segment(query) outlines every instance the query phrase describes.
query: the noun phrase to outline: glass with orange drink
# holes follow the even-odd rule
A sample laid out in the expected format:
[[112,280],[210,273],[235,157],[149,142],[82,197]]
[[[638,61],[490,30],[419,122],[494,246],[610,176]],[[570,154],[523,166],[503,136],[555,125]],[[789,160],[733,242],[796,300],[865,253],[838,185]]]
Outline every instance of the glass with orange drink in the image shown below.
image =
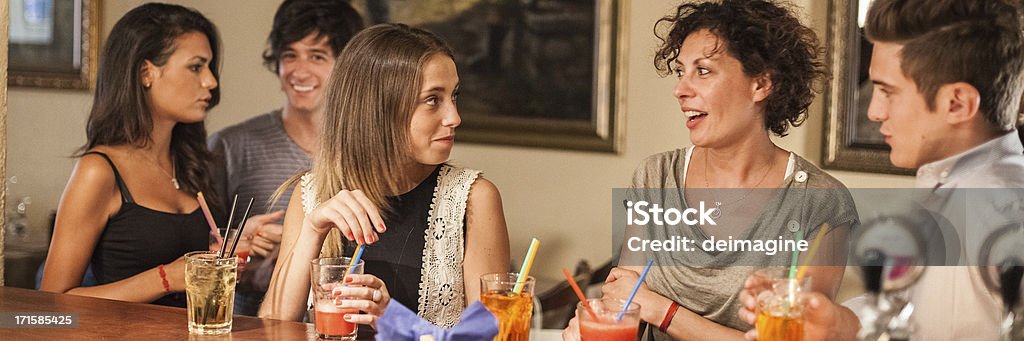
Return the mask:
[[519,273],[494,273],[481,276],[481,301],[497,319],[499,323],[499,332],[493,341],[529,341],[530,325],[533,308],[533,295],[535,279],[529,276],[523,282],[519,294],[514,291]]
[[780,340],[791,341],[802,341],[804,333],[804,315],[807,304],[805,295],[810,289],[810,278],[806,277],[801,280],[785,277],[774,277],[772,281],[772,290],[765,290],[757,295],[757,312],[756,327],[759,340],[770,341]]

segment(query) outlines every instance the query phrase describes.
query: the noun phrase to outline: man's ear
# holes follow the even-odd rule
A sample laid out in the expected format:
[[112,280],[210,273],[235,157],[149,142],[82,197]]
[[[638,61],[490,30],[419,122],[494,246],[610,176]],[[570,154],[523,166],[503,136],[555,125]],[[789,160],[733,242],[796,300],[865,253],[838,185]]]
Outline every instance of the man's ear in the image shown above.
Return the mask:
[[763,101],[772,93],[772,85],[771,74],[767,72],[755,77],[755,81],[753,84],[753,102],[759,102]]
[[973,120],[978,119],[981,114],[979,111],[981,96],[977,89],[973,86],[965,82],[958,82],[944,85],[937,90],[936,98],[937,110],[944,111],[947,123],[952,124],[959,124]]

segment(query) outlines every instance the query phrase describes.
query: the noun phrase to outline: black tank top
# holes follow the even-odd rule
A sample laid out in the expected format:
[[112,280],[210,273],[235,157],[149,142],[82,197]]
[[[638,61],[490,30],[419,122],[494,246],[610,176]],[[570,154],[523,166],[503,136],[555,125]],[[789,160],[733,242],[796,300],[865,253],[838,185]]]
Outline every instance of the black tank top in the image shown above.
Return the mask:
[[[419,288],[429,211],[437,184],[441,166],[438,166],[433,172],[412,190],[396,197],[390,197],[392,208],[392,214],[383,217],[388,230],[384,233],[378,235],[381,240],[365,248],[363,258],[365,262],[364,273],[373,274],[386,283],[391,297],[414,312],[418,312]],[[345,252],[347,257],[354,251],[354,243],[348,243]]]
[[[94,250],[90,263],[98,284],[106,284],[122,280],[158,266],[172,262],[186,253],[193,251],[207,250],[209,242],[209,229],[199,208],[189,214],[180,214],[157,211],[136,204],[115,165],[106,154],[98,152],[87,152],[104,157],[112,168],[122,200],[120,209],[108,220]],[[165,296],[151,303],[158,304],[185,307],[185,297],[182,292]]]

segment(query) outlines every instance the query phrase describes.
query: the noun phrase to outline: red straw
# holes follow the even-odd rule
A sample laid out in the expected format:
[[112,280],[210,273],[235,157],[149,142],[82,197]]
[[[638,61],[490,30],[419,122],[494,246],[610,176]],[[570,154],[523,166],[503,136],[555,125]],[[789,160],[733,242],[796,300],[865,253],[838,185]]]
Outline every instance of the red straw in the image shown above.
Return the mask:
[[592,319],[597,320],[597,316],[592,310],[587,299],[581,290],[578,284],[570,273],[567,268],[563,268],[563,272],[568,282],[582,303],[586,311],[588,312]]
[[213,219],[212,214],[206,202],[202,192],[198,192],[197,199],[202,210],[213,235],[214,235],[218,243],[223,245],[223,241],[221,236]]

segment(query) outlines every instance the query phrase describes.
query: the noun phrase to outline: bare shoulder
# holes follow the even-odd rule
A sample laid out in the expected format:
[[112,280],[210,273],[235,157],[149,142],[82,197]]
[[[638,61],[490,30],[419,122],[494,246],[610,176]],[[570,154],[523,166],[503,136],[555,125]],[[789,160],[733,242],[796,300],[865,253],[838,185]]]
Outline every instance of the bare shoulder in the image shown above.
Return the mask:
[[71,176],[73,182],[77,182],[81,181],[80,185],[89,186],[95,186],[96,188],[113,186],[115,178],[112,166],[103,156],[95,154],[87,154],[80,157]]
[[64,192],[58,210],[59,216],[62,213],[76,215],[91,212],[103,211],[113,214],[119,206],[120,196],[116,184],[114,172],[110,164],[103,156],[94,154],[87,154],[80,157],[73,170]]
[[481,176],[477,178],[470,188],[468,200],[471,203],[500,202],[500,193],[496,185],[489,180]]
[[467,253],[471,253],[495,256],[486,258],[491,258],[495,265],[483,273],[501,271],[508,263],[508,233],[502,201],[497,186],[492,182],[482,177],[478,177],[472,185],[467,199],[465,217],[467,247],[476,250]]

